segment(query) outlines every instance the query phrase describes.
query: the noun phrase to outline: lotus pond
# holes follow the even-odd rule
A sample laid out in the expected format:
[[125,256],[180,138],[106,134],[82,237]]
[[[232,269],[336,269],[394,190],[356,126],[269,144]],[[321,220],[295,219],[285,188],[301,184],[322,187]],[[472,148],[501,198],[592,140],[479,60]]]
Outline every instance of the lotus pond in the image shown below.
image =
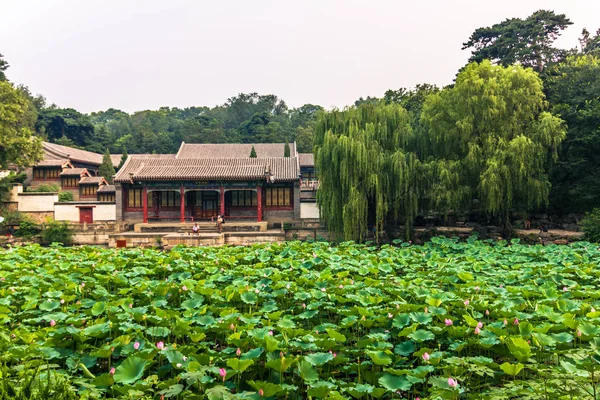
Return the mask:
[[376,247],[346,243],[336,245],[296,242],[248,247],[175,248],[171,252],[27,246],[0,251],[0,348],[2,384],[0,398],[12,398],[26,390],[43,398],[204,399],[318,398],[491,399],[596,399],[600,369],[600,282],[598,246],[583,242],[567,246],[534,246],[471,240],[465,242],[436,238],[424,246],[403,245]]

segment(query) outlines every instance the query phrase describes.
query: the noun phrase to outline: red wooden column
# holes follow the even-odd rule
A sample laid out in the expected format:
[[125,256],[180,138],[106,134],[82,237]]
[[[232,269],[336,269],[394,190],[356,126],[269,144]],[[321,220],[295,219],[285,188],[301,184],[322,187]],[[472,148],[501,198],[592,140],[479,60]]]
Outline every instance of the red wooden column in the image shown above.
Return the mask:
[[143,210],[143,222],[146,223],[148,222],[148,207],[147,194],[148,194],[146,185],[143,188],[142,198]]
[[185,196],[184,187],[182,184],[180,187],[180,222],[183,223],[185,222]]
[[262,190],[263,190],[262,186],[257,186],[256,191],[257,189],[257,222],[262,222]]
[[223,216],[225,215],[225,195],[224,188],[222,185],[220,188],[220,215]]

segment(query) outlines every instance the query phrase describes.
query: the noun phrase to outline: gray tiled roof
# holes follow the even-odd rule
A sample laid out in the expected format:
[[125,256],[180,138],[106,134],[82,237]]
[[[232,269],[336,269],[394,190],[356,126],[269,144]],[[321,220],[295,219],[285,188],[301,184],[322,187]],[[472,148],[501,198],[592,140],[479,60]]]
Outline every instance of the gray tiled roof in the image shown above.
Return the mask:
[[69,161],[66,159],[51,159],[47,160],[43,160],[38,162],[35,166],[42,167],[62,167],[68,165],[69,165]]
[[314,166],[314,157],[312,153],[298,153],[299,161],[300,167],[307,166],[305,167]]
[[104,177],[100,176],[94,176],[92,177],[83,177],[79,182],[79,184],[97,184],[106,183],[106,181]]
[[[42,146],[44,151],[44,160],[61,159],[69,159],[67,160],[98,166],[102,163],[103,155],[84,150],[74,148],[47,142],[42,142]],[[111,159],[114,165],[117,166],[120,160],[121,155],[111,155]]]
[[103,185],[98,188],[97,193],[114,193],[116,190],[115,185]]
[[[253,146],[258,158],[280,157],[284,157],[284,153],[285,143],[242,144],[188,144],[183,142],[176,156],[177,159],[190,158],[194,159],[205,158],[249,158]],[[295,143],[290,143],[290,154],[292,157],[296,154]]]
[[68,168],[70,169],[66,169],[61,172],[60,176],[81,176],[81,174],[88,172],[86,168]]
[[212,158],[190,159],[149,158],[130,155],[128,160],[115,177],[115,182],[128,182],[131,178],[135,181],[160,181],[177,180],[181,181],[206,180],[257,180],[266,179],[265,172],[270,170],[276,181],[294,181],[299,179],[298,159],[294,157],[288,158],[281,157],[275,158]]

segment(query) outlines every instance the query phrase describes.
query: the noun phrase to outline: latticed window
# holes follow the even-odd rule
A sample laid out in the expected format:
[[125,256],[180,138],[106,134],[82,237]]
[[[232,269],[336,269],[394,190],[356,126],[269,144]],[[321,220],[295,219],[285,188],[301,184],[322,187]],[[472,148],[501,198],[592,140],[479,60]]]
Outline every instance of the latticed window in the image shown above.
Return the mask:
[[80,188],[80,193],[82,197],[96,197],[98,186],[96,185],[81,185]]
[[108,193],[104,194],[100,193],[99,195],[98,193],[98,201],[105,202],[115,202],[115,194],[110,194]]
[[257,195],[256,191],[252,190],[234,190],[230,191],[231,195],[231,205],[234,207],[248,207],[257,206]]
[[61,171],[61,169],[59,168],[46,168],[34,167],[33,170],[33,178],[36,179],[59,179]]
[[268,207],[288,207],[292,206],[292,188],[267,188],[265,194],[265,205]]
[[127,207],[130,208],[142,208],[143,206],[142,201],[143,193],[143,189],[139,188],[140,189],[134,188],[136,189],[129,189],[128,191],[127,202]]
[[64,188],[71,187],[69,188],[77,187],[80,179],[79,177],[63,177],[62,180],[62,187]]
[[160,196],[161,201],[160,204],[161,208],[175,207],[179,207],[180,205],[180,193],[175,191],[162,191],[164,192],[160,192]]
[[60,177],[61,169],[59,168],[52,168],[46,170],[46,179],[57,179]]

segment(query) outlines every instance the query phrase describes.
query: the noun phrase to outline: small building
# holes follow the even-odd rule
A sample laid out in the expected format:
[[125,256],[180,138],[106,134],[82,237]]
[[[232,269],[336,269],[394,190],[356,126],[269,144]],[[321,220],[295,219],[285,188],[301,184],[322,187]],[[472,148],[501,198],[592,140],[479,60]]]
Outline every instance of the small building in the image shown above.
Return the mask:
[[300,195],[301,209],[301,219],[313,219],[318,220],[320,215],[316,197],[316,195],[319,185],[317,174],[314,163],[314,156],[310,153],[299,153],[299,162],[301,174],[301,191]]
[[[219,215],[224,215],[226,219],[279,223],[300,219],[300,166],[295,144],[290,144],[290,157],[284,157],[285,144],[182,144],[177,154],[141,155],[130,155],[114,179],[115,189],[117,221],[135,222],[164,221],[212,221]],[[249,157],[253,146],[258,157]]]

